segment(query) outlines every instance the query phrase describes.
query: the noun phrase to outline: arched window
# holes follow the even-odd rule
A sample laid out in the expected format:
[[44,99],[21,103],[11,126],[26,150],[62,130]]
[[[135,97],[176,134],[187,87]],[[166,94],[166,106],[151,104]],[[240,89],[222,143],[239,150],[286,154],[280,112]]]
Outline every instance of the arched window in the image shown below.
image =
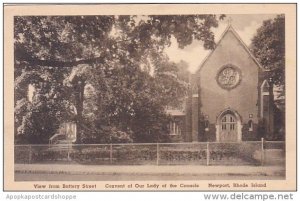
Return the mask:
[[264,80],[264,81],[261,86],[261,112],[260,110],[261,114],[261,117],[264,117],[264,112],[267,112],[269,108],[269,90],[270,86],[267,80]]

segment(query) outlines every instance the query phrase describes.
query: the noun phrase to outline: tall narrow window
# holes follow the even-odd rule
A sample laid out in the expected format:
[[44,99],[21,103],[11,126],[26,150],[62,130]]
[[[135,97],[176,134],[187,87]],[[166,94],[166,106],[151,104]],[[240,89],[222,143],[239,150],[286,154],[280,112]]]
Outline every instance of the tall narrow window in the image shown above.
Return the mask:
[[269,106],[269,90],[270,86],[267,80],[264,80],[264,81],[261,86],[261,112],[260,110],[261,114],[261,117],[264,117],[264,113],[267,112],[268,112]]

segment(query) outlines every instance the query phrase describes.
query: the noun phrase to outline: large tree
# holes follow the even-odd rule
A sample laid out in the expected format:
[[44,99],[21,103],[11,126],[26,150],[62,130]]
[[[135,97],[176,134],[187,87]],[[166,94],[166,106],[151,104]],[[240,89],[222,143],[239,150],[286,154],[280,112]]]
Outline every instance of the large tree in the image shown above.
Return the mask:
[[285,19],[284,15],[278,15],[276,18],[264,21],[262,26],[258,29],[256,34],[252,41],[251,48],[255,56],[263,67],[268,71],[268,78],[272,78],[273,83],[280,88],[280,95],[284,97],[285,91]]
[[274,107],[274,120],[275,124],[274,128],[276,135],[282,137],[284,136],[285,118],[284,119],[285,113],[285,19],[284,15],[278,15],[276,18],[264,21],[262,26],[258,29],[256,34],[252,41],[251,47],[254,54],[260,63],[266,70],[264,78],[269,80],[276,92],[275,101],[276,107]]
[[[159,133],[166,118],[164,107],[171,102],[177,102],[184,94],[184,84],[176,75],[177,67],[168,60],[163,49],[170,44],[172,35],[176,38],[180,48],[183,48],[194,40],[201,40],[205,48],[210,49],[215,48],[214,35],[210,28],[219,26],[217,16],[213,15],[170,15],[168,16],[21,16],[15,17],[15,77],[16,97],[15,102],[16,108],[23,108],[16,110],[17,134],[26,132],[23,128],[28,127],[26,134],[33,135],[32,130],[40,125],[42,121],[46,122],[45,116],[49,116],[47,124],[51,129],[35,132],[44,135],[46,139],[51,135],[59,122],[74,118],[67,111],[73,105],[76,109],[75,119],[79,131],[77,137],[79,143],[85,138],[91,138],[95,135],[101,136],[109,128],[134,134],[133,138],[139,141],[146,139],[148,134]],[[25,101],[27,94],[27,84],[32,84],[39,89],[34,102],[30,103]],[[28,115],[36,108],[35,103],[44,107],[39,107],[34,118]],[[56,109],[49,108],[52,102]],[[43,97],[43,101],[38,98],[38,94]],[[87,86],[90,90],[88,93]]]

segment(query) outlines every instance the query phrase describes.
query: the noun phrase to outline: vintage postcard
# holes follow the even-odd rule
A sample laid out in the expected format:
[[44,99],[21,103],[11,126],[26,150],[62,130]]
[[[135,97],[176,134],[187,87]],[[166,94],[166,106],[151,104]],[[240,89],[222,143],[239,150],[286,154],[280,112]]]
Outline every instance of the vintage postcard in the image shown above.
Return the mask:
[[296,191],[296,4],[81,4],[77,5],[33,4],[5,4],[4,12],[4,191],[22,190],[39,191],[278,191]]

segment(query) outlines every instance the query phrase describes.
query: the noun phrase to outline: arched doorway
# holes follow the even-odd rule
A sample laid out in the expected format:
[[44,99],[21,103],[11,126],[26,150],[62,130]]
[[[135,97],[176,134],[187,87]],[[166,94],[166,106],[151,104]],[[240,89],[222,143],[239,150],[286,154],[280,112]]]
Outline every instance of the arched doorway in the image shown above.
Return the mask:
[[222,112],[221,112],[217,119],[216,130],[216,140],[220,142],[234,142],[241,141],[241,130],[242,126],[241,123],[241,119],[238,113],[235,111],[228,109]]

